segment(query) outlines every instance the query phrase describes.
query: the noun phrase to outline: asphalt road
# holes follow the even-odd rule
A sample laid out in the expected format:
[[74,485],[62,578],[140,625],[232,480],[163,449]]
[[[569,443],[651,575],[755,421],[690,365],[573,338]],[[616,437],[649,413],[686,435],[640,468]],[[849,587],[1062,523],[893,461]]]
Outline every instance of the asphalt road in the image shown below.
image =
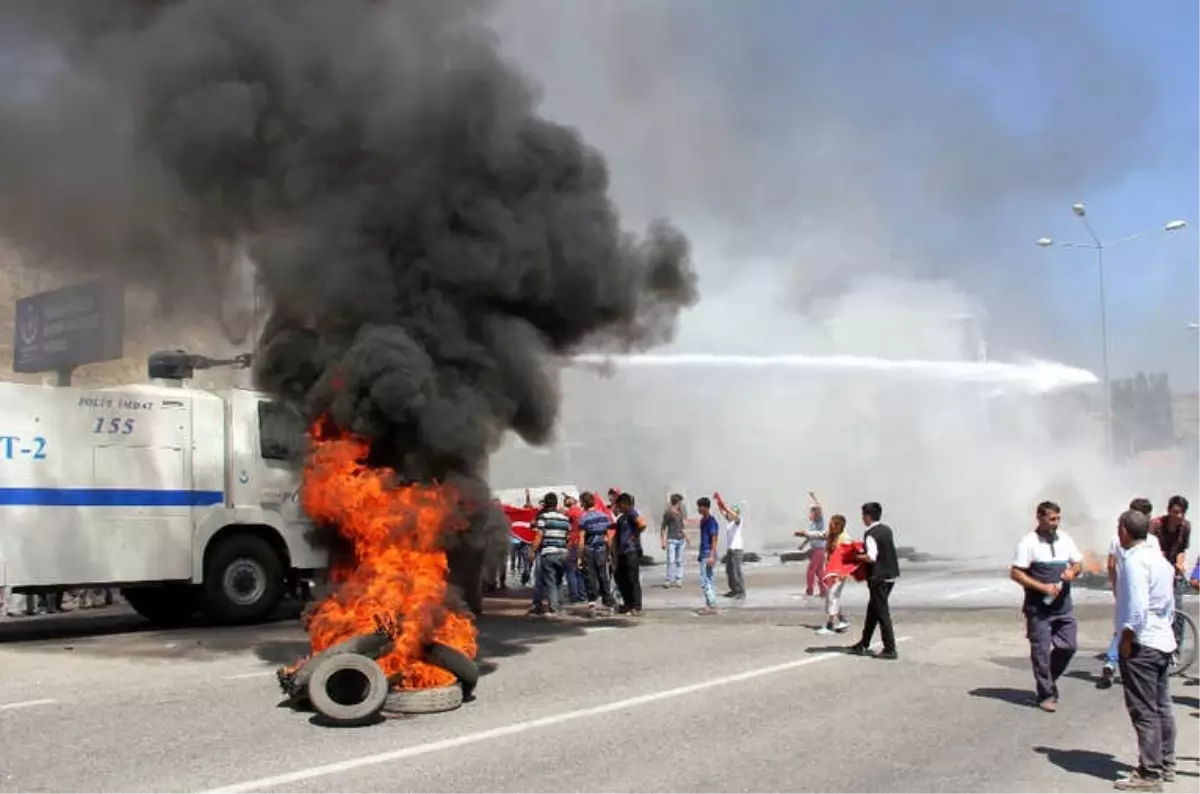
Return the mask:
[[[476,701],[453,713],[392,720],[362,729],[328,729],[283,706],[272,670],[305,651],[304,638],[296,621],[243,629],[143,630],[138,618],[119,612],[12,621],[0,625],[0,790],[5,791],[832,791],[1102,791],[1135,757],[1135,745],[1119,689],[1097,691],[1093,680],[1112,624],[1108,594],[1081,594],[1081,650],[1065,683],[1060,711],[1050,716],[1032,707],[1031,680],[1015,591],[995,572],[933,564],[906,568],[895,597],[901,660],[892,662],[846,656],[812,631],[819,623],[819,604],[800,593],[801,567],[755,567],[747,572],[752,593],[746,604],[709,619],[689,614],[700,600],[693,580],[684,591],[647,588],[647,614],[639,620],[556,620],[516,617],[517,601],[481,619],[484,671]],[[1198,686],[1174,679],[1181,777],[1169,790],[1196,791],[1200,740]],[[850,612],[858,629],[865,598],[860,588],[850,591]]]

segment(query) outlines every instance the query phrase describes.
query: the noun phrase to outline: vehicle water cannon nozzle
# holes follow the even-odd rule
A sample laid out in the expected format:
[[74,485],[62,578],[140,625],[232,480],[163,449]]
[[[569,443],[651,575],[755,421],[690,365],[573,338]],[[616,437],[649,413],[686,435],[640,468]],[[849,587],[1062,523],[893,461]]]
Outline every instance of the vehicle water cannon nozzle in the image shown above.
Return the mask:
[[180,350],[172,351],[159,351],[149,355],[147,365],[149,379],[156,379],[178,381],[192,379],[196,370],[204,370],[227,366],[236,369],[250,368],[252,361],[252,353],[243,353],[231,358],[217,359]]

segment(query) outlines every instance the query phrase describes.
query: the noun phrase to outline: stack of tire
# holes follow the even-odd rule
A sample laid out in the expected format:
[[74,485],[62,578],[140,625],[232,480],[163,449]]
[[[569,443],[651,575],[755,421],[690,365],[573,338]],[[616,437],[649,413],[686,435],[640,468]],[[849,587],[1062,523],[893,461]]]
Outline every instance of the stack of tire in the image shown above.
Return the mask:
[[474,661],[456,649],[439,643],[431,643],[426,648],[425,661],[453,673],[457,680],[452,684],[431,689],[396,689],[376,661],[391,648],[391,640],[386,634],[377,633],[352,638],[329,648],[311,658],[296,670],[280,669],[277,674],[281,688],[296,707],[312,707],[330,724],[345,727],[371,724],[387,716],[438,713],[454,710],[472,699],[478,680],[478,668]]

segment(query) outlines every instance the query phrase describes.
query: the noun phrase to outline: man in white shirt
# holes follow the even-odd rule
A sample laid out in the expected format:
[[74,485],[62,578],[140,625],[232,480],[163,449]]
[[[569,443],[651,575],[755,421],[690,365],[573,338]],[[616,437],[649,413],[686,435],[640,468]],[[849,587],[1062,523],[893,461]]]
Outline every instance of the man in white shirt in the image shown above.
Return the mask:
[[[1112,688],[1118,663],[1118,647],[1119,633],[1114,631],[1102,672],[1101,679],[1096,686],[1101,689]],[[1107,556],[1107,576],[1115,600],[1117,592],[1117,566],[1122,553],[1119,526],[1111,541]],[[1144,497],[1137,497],[1130,502],[1129,509],[1143,514],[1150,520],[1153,513],[1152,503]],[[1154,534],[1150,534],[1145,541],[1159,548],[1159,540]]]
[[1060,528],[1061,508],[1055,502],[1045,501],[1036,507],[1037,528],[1025,535],[1018,544],[1010,570],[1010,577],[1026,590],[1023,609],[1039,708],[1050,713],[1056,712],[1059,699],[1057,681],[1065,671],[1077,648],[1077,623],[1071,598],[1071,583],[1081,572],[1082,555],[1072,538]]
[[742,511],[740,506],[736,504],[728,508],[718,498],[718,507],[726,519],[726,570],[729,588],[726,597],[741,600],[745,598],[745,581],[742,568],[744,552],[744,545]]
[[1162,783],[1175,780],[1175,725],[1168,683],[1172,657],[1177,647],[1173,628],[1175,608],[1174,583],[1175,569],[1158,550],[1146,542],[1150,524],[1149,517],[1131,509],[1120,516],[1119,530],[1123,552],[1118,562],[1117,581],[1117,626],[1119,633],[1119,663],[1124,685],[1125,703],[1137,736],[1139,755],[1137,768],[1127,777],[1116,781],[1115,787],[1120,790],[1162,791]]

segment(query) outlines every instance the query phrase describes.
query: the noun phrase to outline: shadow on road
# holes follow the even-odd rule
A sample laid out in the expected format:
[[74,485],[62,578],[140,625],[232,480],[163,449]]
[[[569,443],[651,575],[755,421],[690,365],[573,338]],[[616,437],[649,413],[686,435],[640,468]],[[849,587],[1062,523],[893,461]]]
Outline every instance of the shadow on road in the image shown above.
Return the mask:
[[1036,705],[1034,694],[1027,690],[1004,687],[983,687],[968,691],[969,696],[995,700],[1025,707],[1032,707]]
[[1102,680],[1102,676],[1089,671],[1076,669],[1063,673],[1066,677],[1084,681],[1098,686]]
[[810,646],[805,648],[805,653],[812,654],[841,653],[851,655],[850,647],[850,643],[846,644],[822,646]]
[[12,617],[0,623],[0,644],[39,641],[145,631],[151,630],[153,626],[142,617],[122,606],[103,610],[65,613],[30,617]]
[[[125,606],[118,605],[104,609],[66,612],[57,614],[10,618],[0,622],[0,645],[30,642],[82,639],[120,634],[136,634],[154,631],[183,633],[194,630],[204,630],[206,638],[212,632],[249,629],[253,626],[234,629],[214,625],[199,617],[189,625],[167,629],[151,623]],[[295,602],[285,603],[265,626],[298,618],[301,606]]]
[[584,636],[588,629],[604,627],[627,628],[633,624],[630,620],[621,618],[600,618],[583,621],[551,620],[535,617],[504,615],[489,615],[485,613],[477,621],[479,632],[479,666],[481,675],[487,675],[499,668],[495,660],[524,655],[537,646],[565,638]]
[[1030,666],[1029,656],[1026,654],[1018,656],[996,656],[987,658],[991,663],[1006,669],[1019,670],[1028,670]]
[[1117,760],[1114,755],[1086,750],[1065,750],[1041,746],[1033,748],[1034,752],[1045,755],[1049,762],[1068,772],[1087,775],[1107,781],[1115,781],[1122,773],[1130,771],[1133,767]]
[[1175,704],[1188,708],[1195,709],[1200,709],[1200,697],[1193,697],[1181,695],[1173,695],[1172,699]]

